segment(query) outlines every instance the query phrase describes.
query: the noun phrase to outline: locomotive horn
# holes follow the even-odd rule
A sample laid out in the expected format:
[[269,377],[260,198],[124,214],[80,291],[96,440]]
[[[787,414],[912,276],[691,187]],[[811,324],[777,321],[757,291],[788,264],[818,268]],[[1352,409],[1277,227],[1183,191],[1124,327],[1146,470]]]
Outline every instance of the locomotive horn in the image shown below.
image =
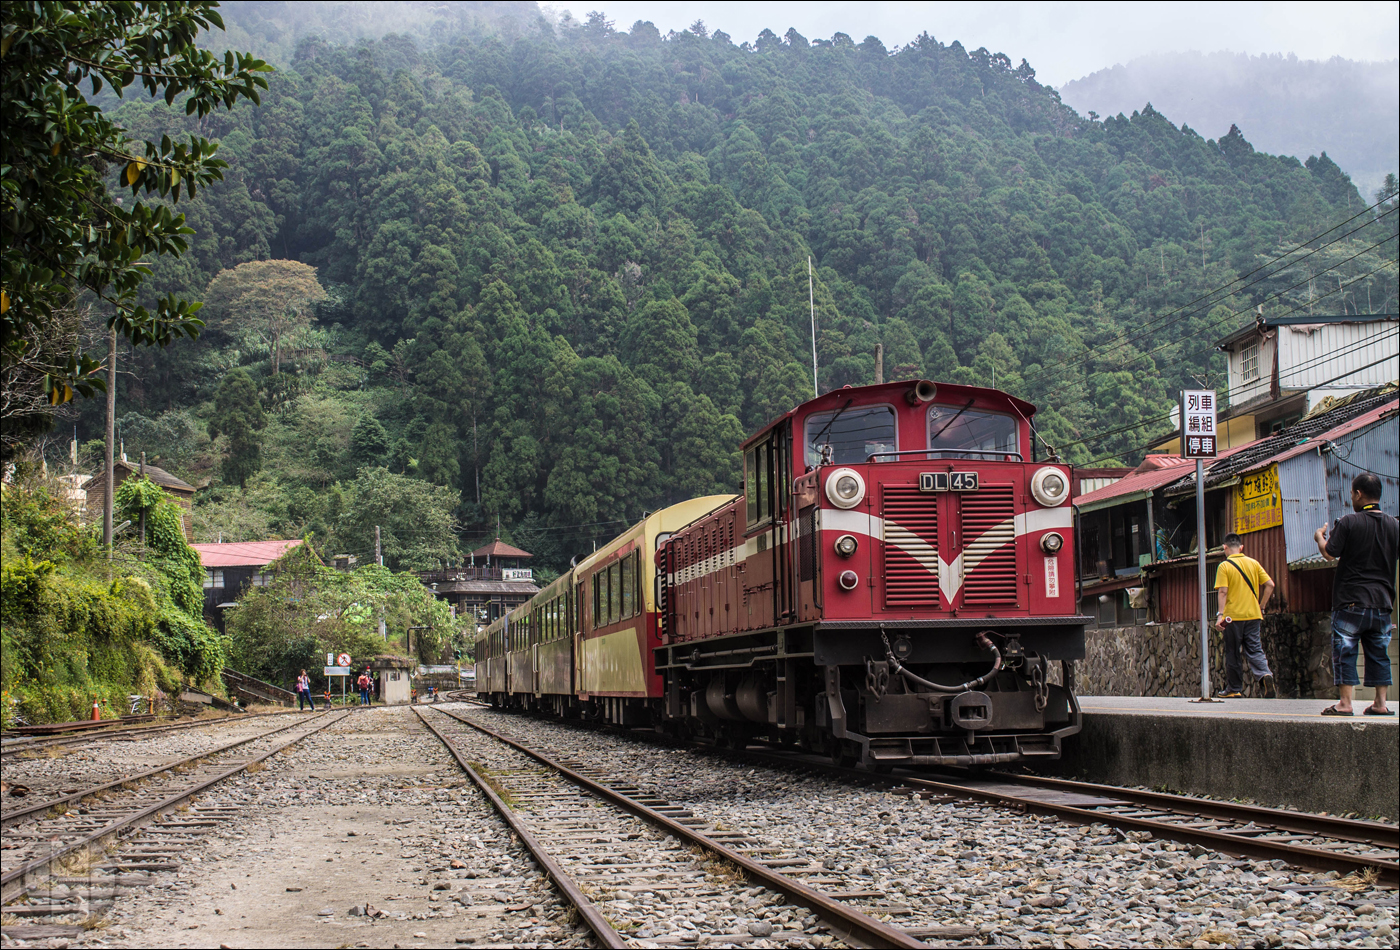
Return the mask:
[[927,380],[919,380],[905,395],[910,404],[915,406],[932,401],[936,397],[937,389],[935,384]]

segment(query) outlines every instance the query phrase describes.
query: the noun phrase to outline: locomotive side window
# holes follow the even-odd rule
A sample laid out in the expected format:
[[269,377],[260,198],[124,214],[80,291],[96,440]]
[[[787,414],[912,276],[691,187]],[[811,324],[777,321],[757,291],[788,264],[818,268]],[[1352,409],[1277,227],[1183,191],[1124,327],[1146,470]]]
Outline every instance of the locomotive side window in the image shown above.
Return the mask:
[[873,454],[897,451],[896,420],[894,409],[888,406],[868,406],[864,407],[849,407],[830,412],[814,413],[807,417],[805,424],[804,450],[806,465],[813,466],[821,463],[823,447],[831,446],[830,461],[835,464],[863,463]]
[[751,526],[767,521],[772,516],[772,497],[771,493],[772,481],[772,440],[766,440],[752,448],[745,455],[745,486],[747,513],[747,524]]
[[968,406],[933,405],[928,412],[929,458],[958,457],[965,453],[975,453],[974,458],[989,458],[998,453],[1012,454],[1019,453],[1017,420],[1012,416],[975,409]]

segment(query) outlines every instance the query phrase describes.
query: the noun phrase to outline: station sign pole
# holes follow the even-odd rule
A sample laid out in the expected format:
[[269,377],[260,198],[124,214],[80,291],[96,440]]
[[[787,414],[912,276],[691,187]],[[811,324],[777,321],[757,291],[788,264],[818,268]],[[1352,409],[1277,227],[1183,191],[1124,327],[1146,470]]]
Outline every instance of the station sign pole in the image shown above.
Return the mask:
[[1199,603],[1199,625],[1201,660],[1201,695],[1197,702],[1212,702],[1210,675],[1209,606],[1205,504],[1205,460],[1215,458],[1217,453],[1216,410],[1216,393],[1212,390],[1182,391],[1179,410],[1181,451],[1183,459],[1195,459],[1195,472]]

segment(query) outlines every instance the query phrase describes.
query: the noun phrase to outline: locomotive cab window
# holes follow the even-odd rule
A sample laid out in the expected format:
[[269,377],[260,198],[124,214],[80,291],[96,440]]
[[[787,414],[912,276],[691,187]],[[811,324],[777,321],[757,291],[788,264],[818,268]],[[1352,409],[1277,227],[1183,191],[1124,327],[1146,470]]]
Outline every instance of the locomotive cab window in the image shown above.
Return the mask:
[[974,458],[991,459],[997,454],[1019,454],[1017,419],[1008,415],[962,406],[933,405],[928,412],[929,458],[949,457],[956,458],[967,454]]
[[771,440],[766,440],[747,451],[745,455],[745,487],[747,514],[747,524],[751,526],[765,522],[772,517],[772,445]]
[[896,418],[894,408],[887,406],[851,407],[809,415],[805,423],[804,452],[806,465],[813,466],[820,464],[825,446],[831,446],[830,461],[834,464],[846,464],[865,463],[870,455],[897,451]]

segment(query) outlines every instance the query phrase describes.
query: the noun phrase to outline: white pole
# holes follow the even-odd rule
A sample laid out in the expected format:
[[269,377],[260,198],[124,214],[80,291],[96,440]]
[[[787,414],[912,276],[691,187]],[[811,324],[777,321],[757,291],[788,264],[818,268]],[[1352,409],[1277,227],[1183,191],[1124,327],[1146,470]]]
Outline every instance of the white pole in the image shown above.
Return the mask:
[[1204,494],[1204,460],[1199,458],[1196,461],[1196,482],[1198,573],[1200,622],[1201,662],[1201,701],[1211,701],[1208,619],[1208,602]]
[[811,259],[809,255],[807,259],[809,275],[809,305],[811,317],[812,349],[814,380],[814,398],[819,395],[817,376],[818,369],[817,356],[815,318],[813,274]]

